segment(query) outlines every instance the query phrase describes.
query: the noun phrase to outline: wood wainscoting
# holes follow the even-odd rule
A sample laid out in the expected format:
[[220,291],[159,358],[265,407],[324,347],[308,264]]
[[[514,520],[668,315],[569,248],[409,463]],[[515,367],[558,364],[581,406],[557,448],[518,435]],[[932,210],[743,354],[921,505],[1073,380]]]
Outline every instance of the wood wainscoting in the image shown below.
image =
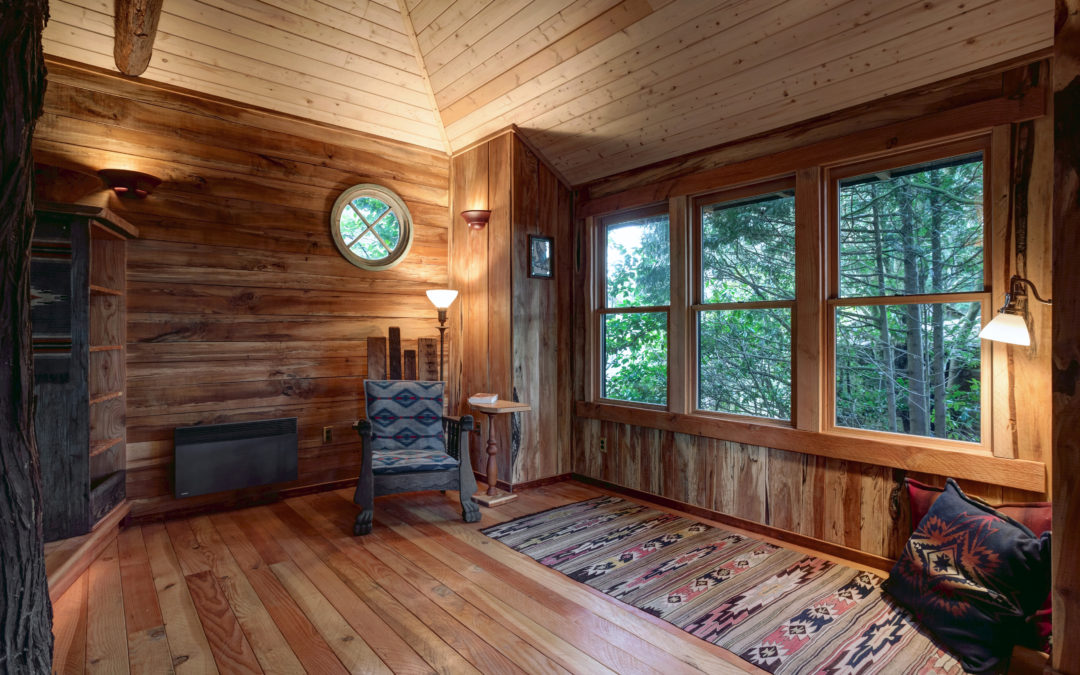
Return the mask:
[[[449,158],[438,152],[128,78],[50,58],[48,92],[33,146],[37,163],[92,174],[100,168],[135,168],[163,178],[163,184],[146,200],[122,200],[102,189],[83,196],[83,202],[105,204],[139,227],[143,236],[128,249],[128,313],[127,492],[135,516],[259,497],[262,489],[174,500],[170,483],[174,427],[297,416],[299,420],[299,479],[282,489],[356,477],[360,466],[359,439],[350,425],[363,414],[362,383],[367,370],[366,337],[386,335],[390,326],[400,326],[402,349],[416,349],[418,338],[438,338],[436,313],[423,291],[447,286]],[[365,181],[381,184],[397,192],[412,212],[415,236],[409,257],[389,271],[369,272],[351,265],[337,252],[330,234],[329,213],[336,197],[346,188]],[[323,442],[323,427],[331,427],[332,441]]]
[[[1054,122],[1047,114],[1047,63],[1035,63],[1001,73],[969,76],[855,108],[787,129],[580,185],[576,205],[572,396],[577,403],[573,426],[573,473],[885,558],[896,558],[907,537],[909,524],[901,479],[906,475],[939,486],[945,477],[902,470],[907,464],[876,462],[872,454],[840,457],[794,442],[780,448],[771,427],[741,422],[693,425],[682,415],[622,407],[615,416],[599,409],[607,407],[591,399],[590,295],[587,223],[605,213],[665,202],[675,211],[680,199],[732,185],[805,171],[847,159],[853,154],[869,156],[906,147],[918,147],[979,129],[992,135],[992,156],[988,158],[992,207],[991,287],[994,306],[1000,307],[1012,273],[1031,275],[1042,293],[1050,284],[1051,235],[1049,189]],[[982,458],[1000,468],[1017,459],[1016,468],[1031,469],[1025,480],[991,485],[1003,473],[967,471],[969,480],[960,480],[963,490],[992,502],[1048,500],[1047,476],[1051,474],[1049,308],[1032,307],[1032,324],[1044,343],[1033,350],[996,344],[990,366],[994,401],[993,455]],[[909,467],[946,473],[951,467],[941,464]],[[966,457],[958,454],[955,466],[962,466]],[[818,446],[833,442],[824,436]]]

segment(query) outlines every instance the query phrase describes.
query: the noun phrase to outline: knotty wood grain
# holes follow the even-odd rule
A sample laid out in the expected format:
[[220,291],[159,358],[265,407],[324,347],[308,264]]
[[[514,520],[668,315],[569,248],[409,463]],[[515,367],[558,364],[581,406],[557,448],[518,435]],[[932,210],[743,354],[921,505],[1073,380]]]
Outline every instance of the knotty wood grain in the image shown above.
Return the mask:
[[127,635],[127,649],[131,672],[172,672],[173,662],[157,597],[147,552],[141,528],[124,528],[117,538]]
[[229,673],[260,673],[261,669],[250,646],[217,581],[211,571],[205,570],[192,574],[185,575],[185,580],[195,607],[201,620],[204,632],[219,668]]
[[91,565],[87,573],[89,591],[87,605],[86,662],[88,672],[113,673],[128,673],[128,661],[125,655],[127,640],[127,634],[117,545],[114,540]]

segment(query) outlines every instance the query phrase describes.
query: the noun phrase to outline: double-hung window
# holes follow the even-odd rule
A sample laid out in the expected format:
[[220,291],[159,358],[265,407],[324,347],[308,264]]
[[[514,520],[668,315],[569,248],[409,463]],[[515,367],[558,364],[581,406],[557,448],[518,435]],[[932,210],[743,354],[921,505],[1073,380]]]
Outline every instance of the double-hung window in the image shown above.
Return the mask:
[[830,379],[835,427],[879,431],[978,443],[986,438],[989,397],[983,374],[988,347],[977,335],[988,312],[988,293],[983,146],[968,142],[924,153],[847,166],[831,172],[830,201],[835,209],[830,250],[834,260],[830,273],[830,318],[834,364]]
[[597,294],[602,301],[598,314],[601,363],[599,388],[600,398],[661,406],[667,405],[668,369],[668,318],[671,299],[671,273],[669,219],[665,203],[663,207],[602,218],[598,230],[600,259]]
[[699,197],[693,201],[692,267],[694,273],[692,310],[696,359],[696,410],[700,411],[786,420],[792,419],[792,333],[795,298],[795,214],[794,179]]

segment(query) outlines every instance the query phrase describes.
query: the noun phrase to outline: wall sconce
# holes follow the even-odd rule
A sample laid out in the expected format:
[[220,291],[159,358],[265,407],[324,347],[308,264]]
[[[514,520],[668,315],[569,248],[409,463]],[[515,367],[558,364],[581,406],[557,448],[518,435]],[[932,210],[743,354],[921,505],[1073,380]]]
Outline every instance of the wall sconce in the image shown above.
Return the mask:
[[461,212],[461,215],[471,229],[479,230],[484,228],[488,223],[491,210],[468,210]]
[[130,170],[110,169],[104,169],[97,172],[98,176],[120,197],[141,199],[149,195],[162,181],[158,178],[148,174]]
[[1032,282],[1018,275],[1012,275],[1010,282],[1010,290],[1005,297],[1005,304],[999,311],[998,315],[985,326],[980,333],[979,338],[1024,346],[1030,346],[1031,338],[1027,325],[1027,309],[1021,310],[1018,305],[1018,299],[1027,295],[1025,285],[1030,287],[1032,296],[1038,301],[1048,305],[1052,304],[1051,300],[1044,299],[1039,295],[1035,286]]
[[438,328],[440,333],[439,372],[440,381],[444,381],[443,372],[444,339],[446,327],[447,311],[458,295],[458,291],[449,289],[439,289],[437,290],[427,290],[426,293],[429,299],[438,311],[438,317],[440,324]]

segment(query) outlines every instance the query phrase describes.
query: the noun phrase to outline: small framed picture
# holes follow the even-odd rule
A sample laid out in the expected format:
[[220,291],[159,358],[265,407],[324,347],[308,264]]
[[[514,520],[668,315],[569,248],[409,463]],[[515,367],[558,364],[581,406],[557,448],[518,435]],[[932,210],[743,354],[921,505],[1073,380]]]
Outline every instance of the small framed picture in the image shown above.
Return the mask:
[[554,238],[534,235],[529,235],[528,239],[529,251],[529,277],[540,278],[553,278],[553,254]]

